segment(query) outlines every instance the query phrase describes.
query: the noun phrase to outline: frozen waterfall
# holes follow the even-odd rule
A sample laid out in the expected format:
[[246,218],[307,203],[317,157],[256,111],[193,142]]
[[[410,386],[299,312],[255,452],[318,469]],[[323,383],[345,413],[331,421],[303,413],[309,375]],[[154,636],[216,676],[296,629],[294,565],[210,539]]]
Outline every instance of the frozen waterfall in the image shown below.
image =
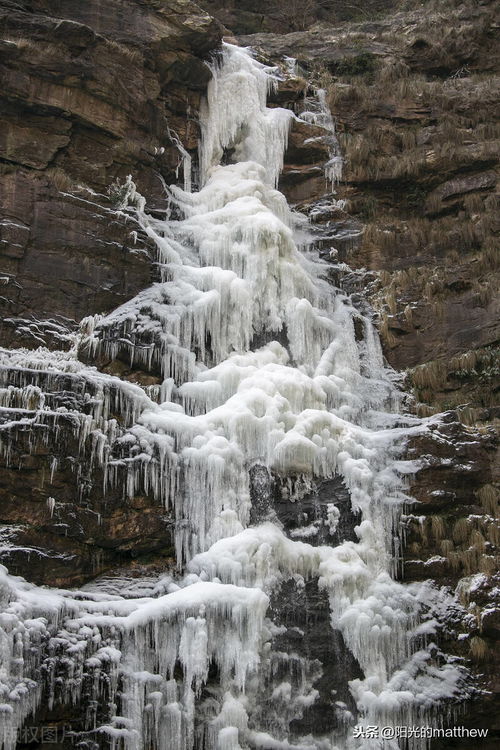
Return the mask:
[[[163,221],[150,215],[132,180],[128,180],[126,204],[157,248],[162,279],[111,313],[83,320],[81,335],[72,352],[2,351],[3,372],[17,368],[16,382],[2,382],[2,406],[15,406],[31,425],[56,425],[65,415],[44,401],[44,384],[64,373],[76,386],[93,393],[87,413],[72,415],[72,428],[89,460],[105,468],[105,492],[126,475],[125,497],[150,491],[174,518],[177,568],[160,577],[148,595],[137,597],[89,584],[79,592],[38,588],[0,569],[0,735],[7,750],[15,745],[15,731],[42,701],[79,701],[90,692],[86,739],[129,750],[338,750],[400,747],[397,740],[372,740],[353,737],[353,725],[395,726],[437,722],[437,707],[460,694],[462,673],[433,646],[432,592],[428,587],[395,582],[400,519],[406,499],[405,476],[416,468],[401,457],[408,434],[426,429],[425,422],[400,415],[401,398],[385,365],[372,321],[355,310],[350,299],[328,281],[328,264],[318,259],[303,216],[293,212],[277,188],[293,112],[266,105],[268,93],[278,82],[278,70],[259,63],[248,50],[226,44],[213,72],[202,112],[198,192],[169,187],[171,218]],[[273,605],[283,585],[291,581],[299,592],[313,580],[329,602],[331,627],[341,637],[360,673],[349,682],[352,710],[341,699],[331,704],[336,716],[334,729],[299,736],[289,727],[317,702],[321,668],[296,651],[284,652],[273,644],[285,627],[273,620]],[[354,538],[334,542],[340,512],[333,498],[326,518],[317,520],[302,534],[288,535],[273,507],[272,483],[285,487],[288,504],[298,503],[319,484],[340,476],[358,520]],[[162,386],[149,390],[102,373],[78,360],[78,350],[91,357],[121,357],[162,374]],[[338,177],[339,157],[333,152],[325,178]],[[354,318],[362,323],[363,337],[356,336]],[[425,740],[414,739],[410,747],[425,748]],[[106,706],[107,718],[101,722],[98,706]],[[258,489],[260,512],[251,504]],[[1,448],[9,455],[8,432]]]

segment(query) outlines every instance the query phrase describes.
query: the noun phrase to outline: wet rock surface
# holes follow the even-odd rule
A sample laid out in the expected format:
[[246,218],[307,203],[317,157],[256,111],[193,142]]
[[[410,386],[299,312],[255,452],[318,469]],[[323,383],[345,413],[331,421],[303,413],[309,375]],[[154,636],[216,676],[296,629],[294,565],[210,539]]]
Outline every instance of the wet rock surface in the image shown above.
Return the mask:
[[[284,630],[272,642],[272,648],[275,654],[276,665],[272,671],[271,692],[281,680],[294,682],[309,678],[312,688],[320,693],[310,707],[305,707],[301,715],[294,716],[290,724],[292,734],[299,738],[313,733],[327,736],[333,731],[342,727],[342,721],[346,721],[346,714],[357,715],[356,707],[349,689],[348,680],[360,678],[364,674],[346,646],[340,632],[332,629],[328,598],[318,587],[317,581],[313,580],[300,587],[293,581],[285,583],[271,601],[270,608],[274,622]],[[285,655],[295,655],[295,664],[290,662],[290,657],[284,659]],[[268,701],[262,701],[264,717]]]

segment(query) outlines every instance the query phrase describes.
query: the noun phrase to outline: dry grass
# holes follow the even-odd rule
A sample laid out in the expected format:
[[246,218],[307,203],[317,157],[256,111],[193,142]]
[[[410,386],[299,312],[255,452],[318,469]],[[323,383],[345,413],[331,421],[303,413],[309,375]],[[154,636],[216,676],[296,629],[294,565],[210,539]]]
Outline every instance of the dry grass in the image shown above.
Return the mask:
[[36,48],[36,43],[32,40],[25,37],[19,37],[5,36],[2,41],[13,44],[19,49],[32,50]]
[[442,555],[446,556],[451,552],[454,550],[454,545],[452,541],[448,539],[443,539],[440,543],[440,550]]
[[465,550],[461,550],[450,552],[447,556],[448,561],[452,571],[456,574],[469,576],[481,572],[490,575],[496,571],[498,564],[498,560],[491,555],[483,554],[478,548],[472,548]]
[[[500,523],[488,512],[484,515],[473,514],[453,520],[440,515],[430,515],[423,520],[414,518],[412,525],[412,533],[416,539],[409,546],[408,553],[418,558],[430,553],[435,554],[437,550],[446,558],[450,572],[457,577],[468,576],[481,572],[489,576],[495,573],[499,566],[498,549],[500,541]],[[485,485],[477,494],[487,506],[488,511],[492,509],[493,504],[497,502],[497,490],[490,485]],[[467,588],[462,587],[457,590],[465,606],[469,604]]]
[[471,640],[469,646],[470,652],[470,656],[471,660],[477,663],[484,662],[488,658],[490,653],[488,645],[485,640],[478,636],[474,636]]
[[500,527],[496,520],[492,521],[488,524],[487,531],[488,541],[493,547],[498,548],[500,545]]
[[62,56],[64,50],[62,46],[49,42],[31,39],[24,37],[12,37],[4,37],[4,41],[14,44],[23,55],[29,55],[32,63],[41,58]]
[[494,517],[498,517],[500,494],[500,490],[492,484],[485,484],[477,491],[476,495],[481,504],[482,507],[486,513]]
[[478,568],[479,572],[483,573],[488,576],[494,575],[498,570],[498,558],[490,555],[483,555],[480,560]]
[[480,552],[484,552],[486,548],[486,540],[480,530],[474,529],[471,533],[469,539],[469,545]]
[[424,418],[432,416],[439,413],[440,409],[436,406],[432,406],[428,404],[419,402],[415,405],[414,409],[416,416]]
[[432,535],[435,541],[440,541],[445,537],[446,531],[446,527],[444,522],[441,516],[431,516],[431,525]]
[[446,366],[444,362],[440,361],[434,361],[418,366],[414,368],[411,374],[411,379],[413,386],[419,389],[429,388],[435,391],[441,388],[446,379]]
[[408,142],[416,137],[415,132],[409,131],[404,139],[399,135],[392,153],[384,153],[390,140],[390,131],[381,129],[377,138],[381,141],[380,148],[371,140],[369,131],[362,134],[342,135],[340,140],[345,158],[346,169],[345,178],[349,182],[358,183],[381,182],[399,182],[419,178],[431,179],[436,172],[445,173],[453,173],[473,163],[481,164],[496,161],[499,145],[497,140],[478,140],[472,143],[463,144],[459,141],[466,139],[466,133],[458,130],[453,134],[446,135],[439,131],[439,139],[433,139],[432,144],[408,146]]
[[446,539],[441,544],[442,554],[446,556],[452,570],[457,573],[469,575],[481,572],[491,576],[498,568],[498,555],[494,554],[500,541],[500,529],[497,523],[490,515],[482,516],[475,516],[457,519],[453,527],[453,545]]
[[69,191],[75,188],[75,183],[68,174],[58,167],[54,167],[47,169],[45,173],[52,185],[53,185],[60,191],[64,192]]
[[464,543],[469,540],[470,530],[470,524],[467,518],[461,518],[454,524],[453,529],[453,539],[457,544]]
[[438,390],[450,376],[460,379],[465,379],[469,377],[482,377],[485,381],[496,372],[495,367],[498,363],[499,349],[495,347],[481,348],[475,350],[469,350],[446,361],[436,360],[416,367],[409,372],[409,380],[414,387],[420,389],[427,388]]
[[[447,260],[449,265],[453,257],[461,259],[461,263],[480,262],[474,270],[474,275],[478,276],[482,273],[489,272],[500,266],[498,246],[492,233],[496,210],[488,210],[481,215],[464,213],[458,216],[444,216],[433,218],[416,217],[402,220],[396,224],[388,221],[384,224],[375,222],[367,225],[363,237],[363,245],[365,249],[394,250],[398,248],[405,250],[408,255],[422,253],[433,255],[437,261],[445,254],[449,254]],[[404,275],[396,276],[394,280],[398,288],[406,288],[416,281],[419,275],[425,276],[429,269],[416,270],[405,269]]]
[[130,63],[141,64],[143,59],[141,53],[136,49],[110,39],[106,39],[106,47],[122,57]]

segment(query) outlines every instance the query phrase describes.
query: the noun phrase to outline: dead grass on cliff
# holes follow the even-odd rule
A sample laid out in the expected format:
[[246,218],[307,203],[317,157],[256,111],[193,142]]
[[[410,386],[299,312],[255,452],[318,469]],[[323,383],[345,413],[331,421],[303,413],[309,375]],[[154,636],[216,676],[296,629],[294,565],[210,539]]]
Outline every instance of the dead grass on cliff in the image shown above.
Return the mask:
[[[477,398],[481,399],[483,407],[494,406],[497,402],[495,387],[500,382],[499,351],[497,347],[486,347],[467,351],[446,360],[434,360],[407,371],[406,381],[409,388],[412,388],[420,406],[423,406],[422,402],[435,400],[437,394],[448,391],[446,408],[454,408],[463,403],[465,396],[460,386],[471,384],[476,390]],[[466,406],[462,406],[457,412],[460,421],[466,425],[473,425],[480,417],[482,409]],[[420,416],[429,416],[421,412]],[[437,407],[433,407],[434,414]],[[490,288],[487,296],[491,294]]]
[[[424,522],[415,525],[414,529],[420,537],[421,542],[412,542],[411,554],[420,555],[423,549],[430,547],[434,549],[438,547],[453,573],[466,576],[480,572],[490,575],[495,572],[498,562],[495,552],[500,540],[500,529],[495,519],[491,515],[481,516],[476,515],[457,519],[454,523],[438,515],[433,515],[426,518]],[[462,598],[465,606],[468,602],[468,592]]]
[[[457,406],[456,411],[459,421],[466,426],[478,428],[481,422],[483,422],[488,419],[488,415],[484,411],[484,407],[475,407],[467,405],[465,406]],[[491,401],[494,406],[494,399],[490,398]],[[458,392],[457,399],[463,401],[463,398],[458,399],[459,394]]]
[[425,521],[414,525],[414,531],[420,536],[420,542],[414,541],[411,546],[410,552],[414,555],[421,555],[423,550],[430,547],[434,549],[438,547],[441,554],[445,557],[452,572],[461,575],[469,575],[481,572],[491,575],[496,569],[498,561],[494,554],[500,539],[500,529],[495,520],[490,515],[462,517],[453,522],[438,515],[433,515],[426,517]]
[[[446,80],[430,80],[422,73],[414,72],[402,61],[381,62],[370,81],[365,77],[343,76],[341,81],[333,81],[329,86],[327,80],[329,103],[333,112],[342,118],[347,114],[355,113],[372,117],[380,116],[387,118],[393,108],[393,113],[415,110],[425,119],[426,114],[434,119],[451,118],[457,127],[476,127],[482,125],[491,127],[500,89],[500,76],[489,73],[475,73],[462,78],[450,78]],[[384,111],[380,110],[380,102],[384,103]]]
[[476,372],[480,368],[487,364],[489,365],[492,361],[494,359],[496,350],[492,351],[491,349],[481,348],[482,349],[469,350],[453,357],[449,361],[448,368],[450,372],[455,372],[459,374]]
[[[498,265],[498,256],[496,248],[488,246],[478,251],[473,248],[478,238],[473,234],[467,234],[467,225],[459,228],[462,253],[466,244],[472,252],[461,257],[454,251],[454,261],[451,266],[448,254],[446,265],[431,268],[414,266],[393,272],[381,271],[379,277],[379,290],[370,299],[379,316],[379,331],[383,341],[390,347],[397,345],[397,340],[391,329],[395,319],[399,327],[403,321],[411,328],[418,320],[425,307],[431,309],[424,314],[437,322],[445,318],[449,298],[455,296],[454,285],[461,277],[466,278],[468,294],[473,295],[474,303],[485,308],[494,300],[498,283],[498,275],[494,272]],[[438,360],[430,361],[408,371],[407,378],[408,387],[412,388],[417,401],[420,416],[428,416],[437,411],[433,402],[437,393],[451,390],[447,402],[442,408],[457,408],[467,400],[460,388],[461,384],[473,381],[476,393],[483,407],[494,406],[497,398],[494,384],[500,375],[498,364],[498,350],[492,347],[466,352],[445,362]],[[465,424],[472,424],[478,415],[472,406],[461,408],[459,418]],[[388,235],[384,233],[384,242],[379,242],[377,246],[383,247]],[[389,236],[389,245],[394,246],[394,236]],[[450,376],[454,379],[450,389],[449,384]],[[427,401],[430,411],[423,405]]]
[[64,192],[69,191],[75,187],[75,183],[61,168],[57,167],[53,167],[46,170],[45,174],[49,180],[51,184],[59,190]]
[[473,662],[480,663],[486,661],[490,654],[490,650],[486,641],[482,638],[478,636],[475,636],[471,638],[469,646],[470,657]]
[[141,63],[143,59],[141,53],[137,49],[115,41],[111,39],[105,39],[106,47],[119,55],[124,58],[131,63],[137,64]]
[[497,517],[499,508],[500,492],[493,484],[485,484],[478,490],[476,494],[485,512],[493,517]]
[[[417,255],[434,256],[439,263],[454,267],[464,263],[473,264],[472,277],[480,278],[484,274],[488,274],[500,267],[500,256],[497,239],[494,235],[497,210],[491,207],[496,202],[486,199],[482,202],[483,212],[474,212],[475,201],[471,200],[468,207],[456,215],[448,215],[433,217],[417,217],[401,221],[396,224],[382,224],[380,219],[365,226],[362,242],[364,250],[400,251],[405,256]],[[406,269],[404,273],[396,272],[392,280],[388,278],[382,279],[383,286],[392,284],[394,291],[402,291],[419,280],[419,272]]]
[[489,525],[487,530],[488,540],[491,545],[497,548],[500,546],[500,528],[496,521],[492,521]]
[[3,38],[3,41],[8,43],[13,44],[20,49],[25,49],[27,50],[35,48],[36,45],[34,41],[25,37],[13,37],[9,35]]
[[439,541],[443,539],[446,533],[446,526],[444,521],[441,516],[433,515],[431,518],[431,527],[432,535],[435,541]]
[[446,556],[454,549],[454,545],[452,541],[448,539],[443,539],[440,543],[440,549],[442,556]]
[[418,417],[424,418],[432,416],[439,413],[440,409],[436,406],[432,406],[426,403],[417,402],[413,408],[415,415]]
[[481,550],[474,547],[469,549],[450,552],[447,556],[448,561],[452,570],[460,575],[465,575],[467,576],[482,572],[489,576],[496,571],[497,563],[494,556],[482,553]]
[[35,62],[37,59],[49,57],[56,57],[64,54],[64,49],[62,45],[58,45],[54,43],[43,41],[38,41],[24,37],[8,37],[3,39],[16,45],[17,48],[24,56],[28,55],[32,58],[31,62]]
[[[498,156],[499,141],[477,141],[473,143],[464,143],[468,134],[457,128],[448,136],[440,129],[438,138],[425,145],[416,145],[416,132],[406,131],[404,137],[393,128],[392,149],[393,153],[385,153],[391,134],[390,130],[380,129],[371,141],[369,130],[362,134],[344,134],[340,137],[341,147],[345,156],[346,171],[344,180],[356,183],[402,181],[419,178],[431,179],[435,173],[452,174],[464,167],[468,168],[475,163],[479,169],[484,162],[494,164]],[[436,205],[438,210],[443,207],[440,202]],[[437,212],[433,207],[432,212]]]
[[440,361],[433,361],[416,367],[412,370],[410,378],[413,386],[420,390],[428,388],[434,391],[440,390],[446,379],[446,367],[444,363]]

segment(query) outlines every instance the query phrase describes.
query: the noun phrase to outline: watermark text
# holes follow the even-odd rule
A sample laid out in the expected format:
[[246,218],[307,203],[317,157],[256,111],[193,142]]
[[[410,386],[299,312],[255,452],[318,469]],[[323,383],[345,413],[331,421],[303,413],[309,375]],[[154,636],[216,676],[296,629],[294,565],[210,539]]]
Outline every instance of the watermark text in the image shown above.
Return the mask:
[[354,727],[353,738],[372,739],[423,738],[485,738],[488,734],[488,728],[469,728],[461,726],[456,726],[444,729],[430,726],[395,726],[358,725]]
[[71,735],[71,725],[54,725],[32,726],[28,725],[18,729],[12,728],[4,730],[4,737],[14,743],[25,744],[36,743],[57,744],[69,739]]

